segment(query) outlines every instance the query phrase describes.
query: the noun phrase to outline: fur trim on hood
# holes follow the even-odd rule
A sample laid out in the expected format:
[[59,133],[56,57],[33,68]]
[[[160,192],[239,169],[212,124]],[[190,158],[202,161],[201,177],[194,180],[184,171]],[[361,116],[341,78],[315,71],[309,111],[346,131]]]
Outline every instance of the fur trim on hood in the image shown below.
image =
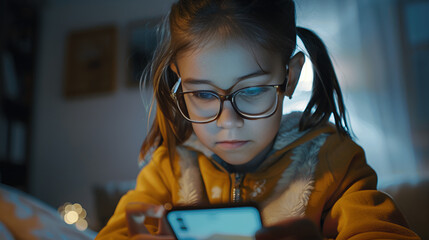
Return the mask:
[[[311,140],[294,148],[293,151],[292,162],[288,168],[283,172],[273,191],[265,201],[261,203],[262,215],[266,224],[272,224],[285,218],[293,216],[303,216],[307,206],[309,198],[314,187],[314,173],[318,160],[318,155],[320,148],[326,140],[327,134],[323,134]],[[191,135],[193,136],[185,142],[184,147],[179,147],[180,163],[182,174],[179,180],[180,187],[179,194],[181,198],[179,203],[193,205],[201,201],[203,193],[203,185],[200,173],[198,167],[198,161],[195,154],[191,154],[190,149],[199,151],[209,158],[214,154],[199,142],[195,135]],[[279,131],[274,143],[272,152],[280,150],[292,143],[304,135],[307,131],[300,132],[298,129],[301,113],[295,112],[283,117]],[[255,186],[251,195],[255,196],[261,192],[261,186]],[[272,163],[264,163],[266,167]]]

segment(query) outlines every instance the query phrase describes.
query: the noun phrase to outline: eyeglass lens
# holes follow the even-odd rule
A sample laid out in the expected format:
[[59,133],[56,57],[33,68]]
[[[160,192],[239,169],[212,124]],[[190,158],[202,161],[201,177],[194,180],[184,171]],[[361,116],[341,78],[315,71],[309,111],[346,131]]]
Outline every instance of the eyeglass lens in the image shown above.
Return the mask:
[[[275,110],[277,101],[277,89],[273,86],[258,86],[256,87],[250,87],[239,90],[233,94],[232,102],[235,109],[242,114],[251,117],[257,117],[267,115],[271,113]],[[219,96],[213,92],[207,91],[195,91],[193,92],[187,92],[178,94],[178,104],[182,112],[189,120],[202,122],[205,121],[209,121],[217,117],[220,112],[222,102]]]

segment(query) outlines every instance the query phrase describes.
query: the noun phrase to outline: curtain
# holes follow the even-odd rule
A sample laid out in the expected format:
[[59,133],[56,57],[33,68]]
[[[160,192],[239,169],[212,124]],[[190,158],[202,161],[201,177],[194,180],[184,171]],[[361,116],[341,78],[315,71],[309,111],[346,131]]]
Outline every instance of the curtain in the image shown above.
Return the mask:
[[[413,182],[419,179],[419,173],[417,169],[422,165],[421,160],[416,154],[411,132],[410,113],[407,94],[407,84],[410,80],[404,68],[404,56],[403,41],[404,29],[400,13],[400,1],[386,0],[331,0],[323,1],[297,0],[297,24],[314,30],[324,41],[332,57],[334,64],[342,89],[349,116],[349,121],[355,136],[354,140],[364,148],[368,162],[376,171],[379,177],[379,187],[383,187],[404,182]],[[285,100],[285,112],[293,110],[303,110],[310,93],[308,87],[311,70],[306,69],[301,79],[293,100]]]

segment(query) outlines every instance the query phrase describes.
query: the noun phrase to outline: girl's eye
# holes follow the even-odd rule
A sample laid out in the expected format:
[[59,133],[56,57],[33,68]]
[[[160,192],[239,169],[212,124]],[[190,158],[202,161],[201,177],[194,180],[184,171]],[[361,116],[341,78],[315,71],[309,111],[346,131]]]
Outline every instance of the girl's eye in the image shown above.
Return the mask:
[[199,99],[206,100],[212,100],[216,98],[216,97],[213,93],[207,92],[197,92],[193,93],[193,96]]
[[251,88],[247,88],[240,90],[240,95],[251,97],[253,96],[257,96],[266,92],[268,89],[264,87],[249,87]]

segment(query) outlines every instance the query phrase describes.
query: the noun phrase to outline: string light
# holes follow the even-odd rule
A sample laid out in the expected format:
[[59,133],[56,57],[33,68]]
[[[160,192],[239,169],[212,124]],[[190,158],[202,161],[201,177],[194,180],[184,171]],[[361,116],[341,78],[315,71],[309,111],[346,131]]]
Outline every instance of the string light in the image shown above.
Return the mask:
[[69,224],[70,225],[74,225],[78,230],[83,231],[87,229],[88,227],[88,223],[86,219],[85,219],[87,215],[86,210],[79,203],[75,203],[73,204],[69,202],[67,202],[58,208],[58,211],[63,219],[65,223]]

